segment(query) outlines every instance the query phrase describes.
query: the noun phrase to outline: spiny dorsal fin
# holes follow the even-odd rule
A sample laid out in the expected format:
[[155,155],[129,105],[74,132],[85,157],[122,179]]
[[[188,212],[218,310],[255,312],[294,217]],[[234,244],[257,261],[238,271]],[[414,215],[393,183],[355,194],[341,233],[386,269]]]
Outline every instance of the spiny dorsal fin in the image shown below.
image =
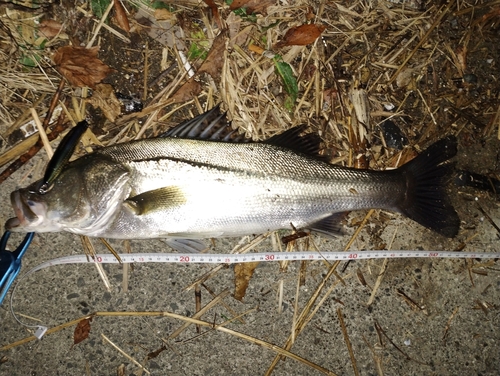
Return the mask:
[[226,113],[220,113],[220,103],[213,108],[191,119],[187,120],[172,128],[157,137],[167,137],[204,140],[228,142],[250,142],[251,140],[246,138],[231,127],[231,122],[227,122]]
[[[239,143],[254,142],[250,139],[243,136],[231,127],[231,123],[227,121],[226,113],[220,113],[220,105],[218,104],[214,108],[191,119],[187,120],[172,128],[157,137],[167,137],[202,140],[217,141]],[[317,134],[313,133],[301,134],[307,127],[307,125],[300,125],[268,139],[265,143],[290,149],[300,153],[315,157],[321,157],[319,153],[320,151],[321,138]]]
[[265,141],[265,143],[290,149],[297,152],[311,156],[317,157],[321,157],[319,153],[320,151],[321,139],[319,135],[315,133],[309,133],[302,135],[301,134],[308,126],[304,124],[292,128],[280,134],[274,136]]

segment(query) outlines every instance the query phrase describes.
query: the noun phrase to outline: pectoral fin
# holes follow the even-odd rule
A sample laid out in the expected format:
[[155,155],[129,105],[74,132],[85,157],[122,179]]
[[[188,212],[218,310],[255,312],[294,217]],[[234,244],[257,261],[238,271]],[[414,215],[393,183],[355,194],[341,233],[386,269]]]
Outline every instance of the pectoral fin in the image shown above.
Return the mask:
[[163,210],[170,207],[182,205],[186,200],[182,191],[179,187],[171,186],[144,192],[133,197],[128,198],[124,203],[137,215],[144,215]]

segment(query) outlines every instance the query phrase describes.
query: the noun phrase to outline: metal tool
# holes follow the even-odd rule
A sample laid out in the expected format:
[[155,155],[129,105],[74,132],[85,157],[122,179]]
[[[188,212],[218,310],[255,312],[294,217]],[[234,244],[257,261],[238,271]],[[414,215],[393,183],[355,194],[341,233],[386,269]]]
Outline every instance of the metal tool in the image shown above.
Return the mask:
[[10,236],[10,232],[6,231],[3,235],[0,241],[0,305],[1,305],[7,293],[20,271],[22,258],[30,244],[33,238],[34,234],[33,232],[27,233],[20,245],[13,251],[6,250],[8,240]]

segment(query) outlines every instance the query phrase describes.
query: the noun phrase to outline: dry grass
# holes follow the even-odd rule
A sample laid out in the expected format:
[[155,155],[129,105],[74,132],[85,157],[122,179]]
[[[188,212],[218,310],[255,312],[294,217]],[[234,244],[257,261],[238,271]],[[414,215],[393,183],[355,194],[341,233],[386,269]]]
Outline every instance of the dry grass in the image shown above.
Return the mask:
[[[101,114],[90,107],[85,110],[85,95],[82,89],[67,86],[60,101],[66,118],[78,119],[85,115],[95,120],[93,135],[86,143],[86,150],[97,147],[92,139],[106,145],[154,135],[181,119],[198,114],[220,103],[238,130],[257,141],[304,122],[325,139],[324,152],[332,161],[346,165],[379,169],[399,165],[412,148],[418,149],[450,132],[469,140],[500,134],[498,51],[487,48],[497,42],[499,0],[481,3],[476,6],[461,0],[442,5],[432,1],[427,7],[416,1],[371,1],[309,2],[300,0],[286,6],[272,3],[254,18],[237,16],[225,5],[217,4],[222,26],[217,24],[205,5],[187,1],[173,7],[170,19],[156,20],[154,11],[146,6],[148,1],[123,1],[129,13],[130,35],[119,29],[105,12],[99,20],[87,2],[76,9],[63,8],[44,14],[35,14],[0,6],[0,63],[2,67],[0,78],[0,128],[2,136],[2,164],[6,165],[31,148],[20,129],[29,118],[30,107],[40,114],[48,113],[50,98],[56,91],[61,78],[52,65],[51,58],[52,48],[69,43],[63,36],[74,35],[72,41],[87,46],[117,44],[125,59],[107,53],[108,49],[101,47],[100,59],[119,71],[110,80],[116,91],[140,94],[145,108],[139,113],[124,114],[113,125],[100,118]],[[293,357],[324,373],[334,374],[288,352],[301,332],[340,281],[323,290],[336,271],[337,264],[332,266],[301,312],[297,312],[287,341],[282,348],[248,336],[244,338],[278,353],[269,368],[268,375],[283,356]],[[319,39],[309,45],[274,48],[289,28],[314,22],[327,27]],[[204,70],[201,59],[186,59],[188,47],[194,43],[209,48],[222,31],[220,26],[226,27],[222,54],[217,54],[218,71]],[[297,81],[298,96],[292,109],[285,108],[286,92],[271,57],[280,54],[284,62],[289,64]],[[390,118],[409,140],[407,148],[402,151],[387,147],[387,134],[379,126]],[[43,42],[38,28],[40,18],[49,16],[64,24],[64,32]],[[188,98],[179,95],[194,73],[201,90]],[[234,335],[240,335],[223,327],[195,319],[176,317],[182,320]],[[357,370],[345,323],[339,310],[339,318],[356,374]],[[188,290],[214,276],[220,267],[198,279]],[[235,251],[247,252],[265,237],[261,237]],[[137,58],[147,65],[137,70],[133,63]],[[140,84],[131,85],[131,74]],[[154,80],[167,70],[162,81]],[[223,297],[219,294],[215,302],[220,305]],[[146,315],[168,315],[153,312]],[[34,67],[25,66],[29,60]],[[380,375],[382,366],[377,362]]]

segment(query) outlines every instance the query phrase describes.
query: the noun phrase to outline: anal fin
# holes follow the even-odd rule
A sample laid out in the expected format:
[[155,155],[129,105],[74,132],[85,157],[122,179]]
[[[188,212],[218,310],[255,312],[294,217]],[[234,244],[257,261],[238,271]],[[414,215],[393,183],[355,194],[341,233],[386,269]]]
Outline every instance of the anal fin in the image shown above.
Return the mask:
[[348,212],[339,212],[331,215],[323,219],[308,226],[307,227],[311,230],[315,232],[323,234],[328,236],[335,237],[344,235],[344,231],[342,226],[340,222],[345,218]]

